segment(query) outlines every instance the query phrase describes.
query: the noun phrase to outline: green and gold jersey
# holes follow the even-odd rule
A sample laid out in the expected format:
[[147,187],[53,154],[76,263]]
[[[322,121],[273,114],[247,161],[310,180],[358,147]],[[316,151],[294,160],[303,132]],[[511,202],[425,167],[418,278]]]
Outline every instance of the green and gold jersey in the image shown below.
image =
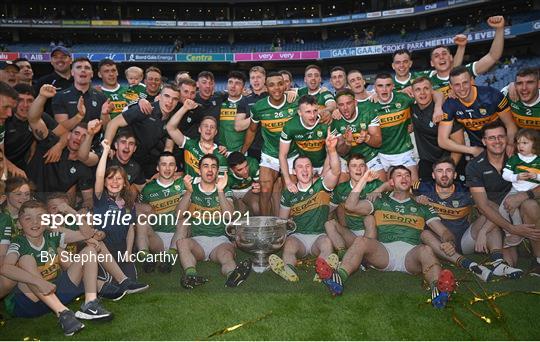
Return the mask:
[[[436,70],[427,70],[416,73],[416,77],[424,76],[430,79],[433,89],[444,94],[446,99],[450,90],[449,76],[445,78],[438,77]],[[477,74],[475,71],[475,62],[464,65],[474,78]]]
[[393,77],[394,89],[396,91],[400,91],[412,85],[412,81],[421,75],[421,73],[413,72],[409,72],[409,77],[405,82],[397,80],[396,76]]
[[[271,105],[269,97],[265,97],[254,104],[251,108],[251,120],[255,123],[261,123],[261,131],[263,140],[262,153],[278,159],[279,155],[279,141],[282,130],[286,122],[297,115],[298,102],[288,103],[285,97],[282,103],[278,106]],[[293,156],[292,151],[289,152],[289,157]]]
[[228,151],[239,151],[243,145],[246,131],[239,132],[235,130],[235,122],[236,114],[239,113],[249,114],[249,107],[247,101],[247,99],[241,96],[238,100],[231,100],[230,98],[222,102],[220,110],[219,125],[219,143],[226,147]]
[[10,215],[4,212],[0,212],[0,244],[10,244],[12,239],[13,232],[15,228],[14,223]]
[[531,104],[526,104],[518,100],[517,102],[512,101],[507,97],[510,104],[512,114],[514,121],[519,128],[528,128],[536,130],[540,130],[540,89],[539,91],[538,98]]
[[[336,206],[344,204],[352,190],[353,186],[350,181],[345,181],[347,182],[340,183],[334,190],[331,195],[331,204]],[[364,216],[354,213],[345,209],[345,219],[346,225],[349,229],[357,231],[358,230],[364,230]],[[365,199],[366,195],[372,192],[382,185],[384,183],[378,179],[375,179],[365,185],[363,190],[359,193],[359,198]]]
[[155,214],[157,214],[159,219],[157,224],[153,226],[155,231],[159,232],[172,233],[176,231],[176,220],[177,214],[176,209],[181,197],[186,192],[185,187],[182,179],[177,179],[169,185],[163,185],[159,180],[155,179],[146,184],[139,195],[141,202],[149,204],[152,208]]
[[232,190],[241,190],[250,189],[253,183],[259,181],[259,162],[254,158],[247,156],[246,160],[248,164],[248,170],[249,170],[247,178],[243,178],[239,177],[230,169],[228,171],[228,187]]
[[298,99],[305,95],[309,95],[313,96],[317,99],[317,103],[319,107],[319,110],[325,109],[327,105],[331,102],[335,102],[334,96],[333,95],[330,91],[326,90],[327,91],[322,91],[322,88],[319,88],[316,92],[312,93],[311,93],[307,87],[303,87],[298,89],[297,96]]
[[326,188],[322,178],[318,178],[308,189],[298,189],[298,193],[293,193],[285,189],[281,197],[281,207],[290,209],[289,216],[293,219],[297,226],[296,233],[307,234],[319,234],[325,232],[324,224],[328,219],[329,211],[330,195],[331,189]]
[[[193,186],[193,192],[191,195],[191,202],[189,207],[191,228],[191,236],[206,236],[213,237],[225,235],[225,225],[221,219],[227,217],[221,214],[222,210],[219,200],[217,187],[211,192],[204,192],[200,187],[200,183],[195,183]],[[233,193],[227,186],[224,190],[225,197],[232,202]]]
[[288,121],[285,125],[281,133],[280,142],[290,144],[290,149],[296,151],[293,153],[308,157],[315,168],[322,167],[324,163],[326,156],[325,141],[327,136],[328,128],[327,124],[320,123],[318,119],[315,125],[310,128],[306,127],[299,114]]
[[[195,178],[196,177],[200,176],[199,171],[199,162],[202,157],[206,154],[202,149],[200,145],[200,140],[196,139],[191,139],[185,136],[184,145],[179,147],[184,148],[184,170],[186,174],[191,176]],[[219,172],[222,173],[226,172],[228,168],[228,163],[226,158],[219,152],[217,144],[214,144],[214,148],[212,154],[218,158],[219,164]]]
[[413,147],[408,130],[408,126],[411,122],[411,107],[414,102],[410,97],[403,93],[393,92],[390,102],[386,103],[372,103],[366,104],[371,115],[377,115],[379,119],[383,142],[379,150],[380,153],[391,155],[399,154],[413,149]]
[[139,84],[131,86],[130,85],[124,94],[124,98],[128,101],[128,105],[130,105],[136,103],[141,99],[145,99],[147,98],[146,87],[143,83],[139,83]]
[[[519,154],[517,154],[512,156],[507,160],[504,169],[511,171],[515,175],[522,173],[529,172],[534,174],[538,177],[535,179],[521,180],[513,184],[513,187],[520,191],[526,191],[534,188],[540,184],[538,178],[540,174],[540,157],[523,157]],[[534,159],[528,162],[523,159],[531,159],[534,158]]]
[[64,240],[65,237],[63,233],[55,232],[44,232],[42,244],[39,246],[32,245],[25,236],[21,235],[14,238],[9,247],[7,254],[14,253],[18,254],[20,258],[25,255],[31,255],[35,260],[39,271],[44,279],[48,281],[51,281],[57,278],[61,272],[60,262],[57,249],[66,247]]
[[378,240],[383,243],[387,243],[399,241],[405,242],[414,245],[421,244],[420,235],[425,226],[433,220],[439,220],[435,209],[418,203],[411,198],[401,201],[394,199],[392,193],[384,195],[373,203],[375,220],[377,228]]
[[[359,102],[357,106],[355,117],[348,120],[343,117],[341,119],[332,121],[332,133],[338,136],[342,135],[349,129],[352,133],[355,140],[359,136],[361,131],[366,130],[372,126],[380,126],[379,118],[375,112],[370,110],[368,102]],[[349,152],[345,157],[347,159],[349,155],[357,153],[362,154],[365,158],[366,163],[374,158],[375,158],[378,152],[377,148],[372,147],[365,143],[359,144],[353,141]]]
[[6,229],[10,231],[11,240],[12,240],[17,236],[22,235],[22,231],[20,225],[19,227],[18,217],[13,217],[13,215],[9,213],[9,212],[6,207],[5,209],[1,210],[0,213],[0,232],[5,228],[3,227],[8,227],[10,228]]
[[128,90],[128,87],[122,86],[119,84],[113,89],[106,89],[102,85],[101,90],[106,97],[110,100],[114,107],[110,114],[111,119],[113,119],[117,116],[123,112],[124,108],[128,106],[129,102],[126,98],[125,95]]

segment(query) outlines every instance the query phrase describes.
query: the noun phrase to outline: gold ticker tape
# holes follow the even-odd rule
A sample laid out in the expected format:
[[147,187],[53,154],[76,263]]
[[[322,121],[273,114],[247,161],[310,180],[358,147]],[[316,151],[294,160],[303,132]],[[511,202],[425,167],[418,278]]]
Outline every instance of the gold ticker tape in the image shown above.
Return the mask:
[[266,318],[272,314],[272,312],[271,311],[255,319],[243,322],[240,323],[220,330],[216,331],[208,336],[207,339],[209,339],[216,336],[220,336],[227,333],[231,332],[241,327],[258,322]]

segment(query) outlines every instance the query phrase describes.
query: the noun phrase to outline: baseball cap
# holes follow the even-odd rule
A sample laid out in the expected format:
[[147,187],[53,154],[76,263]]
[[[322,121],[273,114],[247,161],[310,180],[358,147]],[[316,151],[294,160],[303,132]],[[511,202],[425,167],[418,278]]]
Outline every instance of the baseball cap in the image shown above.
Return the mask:
[[71,53],[70,52],[66,47],[62,46],[55,46],[51,51],[50,55],[52,56],[55,52],[59,51],[66,55],[71,57]]
[[12,61],[3,61],[1,62],[0,63],[0,69],[4,70],[5,69],[9,67],[15,68],[18,73],[20,70],[20,68]]

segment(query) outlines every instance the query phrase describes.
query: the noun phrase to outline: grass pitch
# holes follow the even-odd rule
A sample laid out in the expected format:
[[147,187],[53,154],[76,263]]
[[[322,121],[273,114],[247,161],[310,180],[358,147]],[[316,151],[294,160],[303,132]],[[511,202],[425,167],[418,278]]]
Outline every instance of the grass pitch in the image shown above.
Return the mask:
[[[434,309],[427,301],[430,294],[423,286],[420,278],[399,273],[386,273],[370,270],[353,274],[346,283],[343,297],[333,298],[323,284],[313,282],[314,268],[306,266],[299,266],[300,283],[288,283],[271,272],[260,274],[252,273],[246,282],[236,289],[224,288],[225,278],[219,274],[219,266],[211,263],[203,263],[198,266],[199,273],[210,277],[210,282],[193,290],[185,290],[179,285],[180,273],[178,264],[170,274],[141,274],[140,280],[152,285],[147,292],[127,296],[119,302],[104,301],[104,306],[115,314],[114,321],[106,323],[84,322],[87,328],[70,338],[65,338],[52,313],[36,319],[13,319],[5,317],[0,326],[0,339],[13,340],[255,340],[507,340],[540,340],[540,295],[529,292],[540,291],[540,278],[528,276],[516,281],[503,279],[479,286],[472,275],[452,267],[460,285],[449,306],[443,310]],[[481,298],[486,298],[483,288],[489,294],[510,292],[490,302],[486,301],[469,304],[474,292]],[[69,305],[72,310],[77,311],[80,301]],[[225,333],[226,328],[235,328]]]

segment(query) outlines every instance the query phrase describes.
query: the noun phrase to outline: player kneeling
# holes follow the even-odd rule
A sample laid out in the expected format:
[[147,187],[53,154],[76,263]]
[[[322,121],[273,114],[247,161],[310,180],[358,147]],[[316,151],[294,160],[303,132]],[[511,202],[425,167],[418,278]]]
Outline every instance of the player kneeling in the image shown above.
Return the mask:
[[[77,318],[88,320],[110,320],[114,315],[102,307],[97,297],[98,290],[104,283],[97,280],[98,265],[97,258],[99,244],[93,239],[87,239],[87,246],[82,249],[66,271],[62,272],[59,261],[65,254],[57,252],[69,243],[86,239],[80,232],[47,232],[43,217],[47,212],[45,205],[37,201],[29,200],[22,205],[19,212],[19,220],[23,233],[12,241],[5,258],[1,270],[1,274],[13,280],[18,282],[18,286],[6,299],[6,307],[9,314],[16,317],[37,317],[45,314],[51,310],[58,316],[59,322],[66,336],[70,336],[85,327]],[[85,296],[84,302],[75,314],[65,306],[83,293]]]
[[[319,275],[325,282],[334,295],[339,295],[344,290],[340,283],[346,280],[364,262],[382,271],[396,271],[414,274],[422,273],[432,288],[432,304],[437,307],[445,307],[450,292],[454,290],[455,282],[450,271],[441,271],[441,267],[431,247],[421,244],[420,235],[426,224],[442,238],[441,249],[449,255],[454,254],[453,236],[442,223],[440,219],[432,208],[418,203],[412,199],[410,194],[411,184],[411,171],[403,166],[397,166],[389,173],[389,185],[393,188],[392,192],[372,202],[365,200],[360,200],[358,196],[349,196],[345,204],[346,209],[361,215],[367,215],[374,214],[377,228],[377,240],[358,236],[345,255],[341,265],[337,271],[332,272],[322,259],[317,259]],[[352,192],[359,192],[363,189],[356,188]]]
[[280,218],[287,219],[292,218],[296,224],[297,231],[286,239],[283,249],[283,260],[274,254],[269,257],[269,262],[273,271],[288,281],[299,281],[294,269],[296,264],[297,257],[303,257],[310,254],[327,259],[329,263],[337,263],[337,255],[333,254],[332,242],[325,233],[325,223],[328,219],[329,211],[330,193],[337,184],[340,174],[340,160],[336,151],[337,137],[328,131],[326,140],[327,156],[329,167],[324,169],[321,177],[314,181],[314,171],[310,159],[304,156],[297,157],[294,161],[293,166],[297,178],[296,193],[285,188],[281,199]]
[[[210,260],[221,264],[222,273],[227,276],[226,287],[236,287],[246,280],[251,270],[251,260],[246,260],[237,265],[235,261],[235,247],[225,235],[225,225],[222,220],[214,220],[216,210],[224,218],[233,213],[234,209],[232,198],[232,192],[226,187],[228,179],[227,174],[218,177],[219,161],[213,154],[206,154],[199,160],[200,178],[194,180],[188,175],[184,177],[186,192],[183,196],[178,206],[178,213],[189,211],[189,219],[184,219],[179,222],[179,233],[180,239],[176,242],[181,264],[184,270],[184,275],[181,281],[182,286],[188,289],[207,283],[207,279],[198,275],[195,266],[198,261]],[[208,216],[212,218],[209,222],[204,218]],[[187,235],[191,228],[191,238]]]
[[227,159],[229,167],[228,178],[228,187],[232,190],[234,199],[237,203],[237,207],[240,211],[245,212],[247,208],[252,215],[256,216],[260,215],[259,204],[260,185],[259,180],[259,163],[255,158],[249,157],[245,157],[241,152],[232,152]]

